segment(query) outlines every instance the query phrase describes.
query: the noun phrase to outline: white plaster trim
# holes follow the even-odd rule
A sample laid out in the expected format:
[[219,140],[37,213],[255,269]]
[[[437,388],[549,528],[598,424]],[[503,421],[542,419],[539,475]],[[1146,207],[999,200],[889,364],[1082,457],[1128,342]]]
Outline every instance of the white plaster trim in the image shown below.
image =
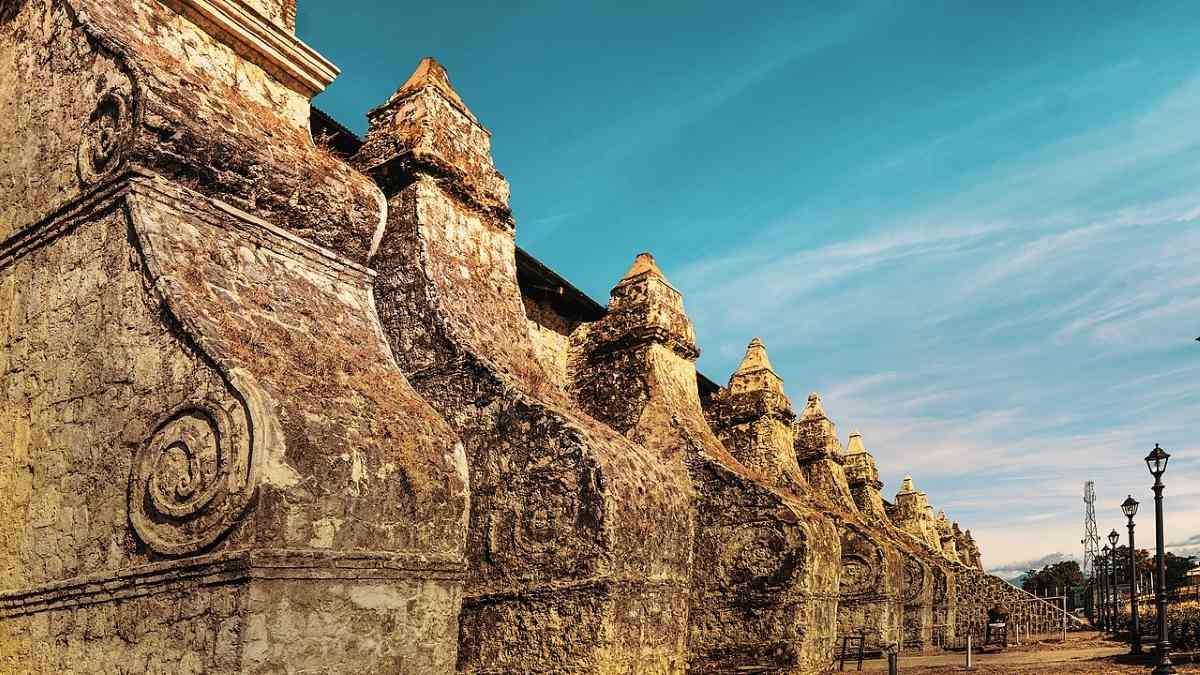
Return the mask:
[[169,0],[168,4],[176,5],[184,12],[194,14],[217,29],[211,33],[220,40],[237,49],[239,53],[271,72],[281,75],[290,88],[310,98],[324,90],[340,72],[338,68],[305,43],[273,22],[266,19],[239,0]]

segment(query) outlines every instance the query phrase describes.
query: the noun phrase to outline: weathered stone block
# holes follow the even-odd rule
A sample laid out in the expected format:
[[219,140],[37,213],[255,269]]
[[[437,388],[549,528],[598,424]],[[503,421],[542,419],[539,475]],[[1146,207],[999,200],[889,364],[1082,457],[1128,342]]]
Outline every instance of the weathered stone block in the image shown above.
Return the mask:
[[[468,550],[469,570],[460,637],[460,669],[470,672],[560,669],[585,672],[673,672],[683,660],[684,629],[681,619],[660,625],[651,633],[642,622],[685,603],[692,524],[687,479],[668,462],[577,411],[544,369],[530,338],[516,275],[515,250],[507,184],[492,165],[487,133],[456,95],[440,65],[428,59],[385,105],[372,112],[370,133],[353,162],[371,172],[389,198],[388,222],[377,257],[376,304],[397,358],[420,392],[443,414],[465,441],[471,474],[472,495]],[[659,589],[654,595],[641,592],[649,582]]]
[[832,524],[793,498],[762,483],[726,450],[708,427],[700,402],[694,361],[698,354],[692,326],[684,313],[681,294],[667,282],[649,254],[641,254],[612,292],[607,314],[601,320],[579,326],[572,334],[567,386],[581,408],[686,470],[696,495],[691,507],[695,521],[688,614],[688,671],[696,673],[762,671],[775,672],[813,672],[824,665],[833,640],[823,619],[833,611],[837,543]]
[[[0,58],[16,74],[0,83],[0,103],[6,111],[33,101],[49,108],[37,118],[17,112],[2,123],[16,141],[0,152],[0,216],[0,287],[2,291],[0,421],[0,455],[0,670],[16,672],[279,672],[296,667],[443,673],[454,666],[469,494],[464,453],[454,431],[417,395],[397,369],[373,308],[372,272],[364,267],[383,207],[371,181],[314,146],[306,130],[308,99],[210,23],[153,0],[119,3],[61,0],[8,2],[0,13]],[[284,632],[252,631],[263,625],[284,626]],[[234,199],[254,214],[210,197]]]

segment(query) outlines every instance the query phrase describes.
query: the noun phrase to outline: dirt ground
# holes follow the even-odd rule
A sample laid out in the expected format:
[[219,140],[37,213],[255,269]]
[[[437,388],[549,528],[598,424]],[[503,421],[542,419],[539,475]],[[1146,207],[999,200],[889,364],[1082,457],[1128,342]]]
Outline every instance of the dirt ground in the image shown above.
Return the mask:
[[[1131,675],[1149,675],[1151,668],[1149,664],[1137,665],[1116,663],[1109,659],[1065,663],[1048,663],[1024,665],[980,665],[967,672],[963,666],[951,667],[901,667],[899,671],[902,675],[946,675],[970,672],[991,675]],[[1200,665],[1182,665],[1177,667],[1178,673],[1200,673]]]
[[[991,675],[1134,675],[1149,675],[1152,664],[1148,657],[1140,662],[1133,661],[1127,656],[1128,648],[1124,643],[1106,639],[1097,633],[1070,633],[1065,643],[1056,641],[1010,647],[1006,650],[975,654],[972,671],[965,670],[965,653],[951,652],[929,656],[901,655],[898,672],[902,675],[945,675],[970,672]],[[1194,664],[1185,657],[1175,662],[1179,673],[1200,675],[1200,663]],[[864,663],[863,671],[887,672],[886,661],[875,660]],[[846,672],[855,672],[856,664],[847,664]]]

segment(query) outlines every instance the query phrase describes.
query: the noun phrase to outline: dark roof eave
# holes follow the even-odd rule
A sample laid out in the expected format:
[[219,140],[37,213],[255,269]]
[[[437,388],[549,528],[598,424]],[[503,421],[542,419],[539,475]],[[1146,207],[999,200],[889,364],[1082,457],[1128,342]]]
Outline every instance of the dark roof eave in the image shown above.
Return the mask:
[[607,313],[607,309],[527,252],[518,246],[516,250],[516,260],[518,279],[523,290],[553,296],[556,309],[572,320],[587,322],[599,320]]
[[[586,322],[600,320],[607,312],[607,308],[596,301],[532,255],[518,246],[516,250],[516,263],[518,278],[522,289],[527,292],[540,293],[552,298],[558,310],[571,319]],[[316,127],[333,131],[341,150],[354,154],[363,141],[354,133],[331,116],[315,106],[310,106]],[[701,373],[697,372],[697,382],[701,397],[706,398],[719,390],[720,386]]]

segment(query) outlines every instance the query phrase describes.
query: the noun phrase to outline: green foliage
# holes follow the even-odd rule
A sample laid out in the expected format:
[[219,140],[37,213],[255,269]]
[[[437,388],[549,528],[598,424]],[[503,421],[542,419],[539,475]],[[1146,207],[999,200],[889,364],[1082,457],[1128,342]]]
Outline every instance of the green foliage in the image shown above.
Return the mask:
[[[1200,649],[1200,601],[1192,601],[1175,602],[1168,605],[1167,616],[1172,647],[1175,651],[1188,651]],[[1143,635],[1154,635],[1157,622],[1153,601],[1143,603],[1138,609],[1140,628]],[[1123,627],[1129,624],[1129,609],[1127,605],[1118,609],[1118,617]]]
[[1023,589],[1036,595],[1045,595],[1064,592],[1068,589],[1081,586],[1084,581],[1083,575],[1077,562],[1073,560],[1066,560],[1045,567],[1040,570],[1029,570],[1022,583]]
[[[1136,562],[1139,574],[1139,580],[1145,579],[1152,576],[1155,570],[1155,563],[1154,559],[1148,550],[1139,548],[1136,552]],[[1118,583],[1128,584],[1128,572],[1129,550],[1128,546],[1123,545],[1118,548],[1114,557],[1117,562],[1117,575]]]
[[1167,552],[1164,559],[1166,570],[1166,589],[1170,591],[1188,585],[1189,582],[1185,574],[1195,566],[1195,556],[1178,556],[1172,553]]

